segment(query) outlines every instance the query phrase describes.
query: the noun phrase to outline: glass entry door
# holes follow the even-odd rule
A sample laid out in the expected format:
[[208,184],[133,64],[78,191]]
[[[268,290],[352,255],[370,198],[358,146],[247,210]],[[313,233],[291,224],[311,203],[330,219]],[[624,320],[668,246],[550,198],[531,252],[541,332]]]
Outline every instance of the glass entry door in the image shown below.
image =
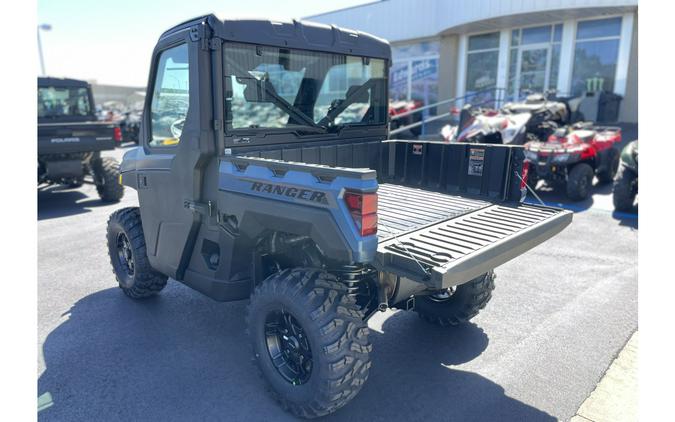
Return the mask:
[[549,82],[550,56],[550,46],[524,46],[519,49],[516,84],[516,92],[522,95],[526,89],[533,93],[543,93],[548,87]]

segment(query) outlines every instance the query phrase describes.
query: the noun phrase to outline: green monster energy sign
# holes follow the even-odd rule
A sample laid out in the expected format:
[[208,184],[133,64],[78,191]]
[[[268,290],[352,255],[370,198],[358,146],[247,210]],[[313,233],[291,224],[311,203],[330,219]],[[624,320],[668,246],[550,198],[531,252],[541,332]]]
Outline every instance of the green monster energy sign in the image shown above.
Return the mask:
[[604,78],[596,76],[591,78],[586,79],[586,88],[587,92],[595,92],[602,91],[603,89],[604,82]]

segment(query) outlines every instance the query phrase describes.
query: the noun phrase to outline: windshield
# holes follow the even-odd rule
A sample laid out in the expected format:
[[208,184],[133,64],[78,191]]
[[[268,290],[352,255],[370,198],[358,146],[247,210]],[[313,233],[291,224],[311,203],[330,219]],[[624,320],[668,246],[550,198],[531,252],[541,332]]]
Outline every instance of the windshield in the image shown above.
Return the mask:
[[274,128],[302,128],[313,131],[328,131],[348,124],[371,125],[381,125],[386,123],[386,60],[336,54],[234,43],[225,43],[225,64],[227,129]]
[[89,98],[88,90],[84,87],[38,87],[38,118],[51,117],[74,116],[87,116],[92,114]]

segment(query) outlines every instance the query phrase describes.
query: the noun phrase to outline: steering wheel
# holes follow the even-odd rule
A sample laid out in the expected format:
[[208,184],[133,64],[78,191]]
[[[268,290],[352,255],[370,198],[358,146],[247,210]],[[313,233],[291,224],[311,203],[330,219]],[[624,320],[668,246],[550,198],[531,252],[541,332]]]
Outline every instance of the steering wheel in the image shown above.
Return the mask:
[[185,118],[181,118],[173,122],[170,127],[170,131],[174,138],[179,139],[182,133],[182,132],[185,122]]

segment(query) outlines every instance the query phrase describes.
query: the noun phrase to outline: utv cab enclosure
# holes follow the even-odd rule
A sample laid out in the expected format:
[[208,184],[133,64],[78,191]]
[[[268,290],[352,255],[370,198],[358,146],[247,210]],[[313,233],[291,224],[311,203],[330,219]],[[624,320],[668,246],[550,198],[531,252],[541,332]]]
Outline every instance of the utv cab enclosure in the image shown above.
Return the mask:
[[105,201],[118,201],[123,195],[123,188],[119,181],[119,163],[111,157],[101,157],[101,151],[114,149],[121,140],[121,129],[112,123],[98,121],[94,112],[95,108],[91,88],[87,82],[78,80],[46,77],[38,79],[38,185],[62,184],[72,187],[80,187],[85,180],[85,176],[91,176],[101,199]]
[[254,357],[275,398],[291,413],[304,417],[322,416],[339,409],[356,395],[367,378],[370,366],[367,318],[390,307],[415,311],[426,320],[443,325],[455,325],[470,320],[490,299],[495,277],[493,269],[555,235],[572,221],[569,211],[522,203],[527,172],[522,147],[426,143],[414,141],[388,140],[387,78],[391,57],[388,42],[363,33],[305,22],[274,22],[262,20],[219,20],[211,14],[179,25],[162,34],[153,54],[139,147],[125,153],[121,171],[123,184],[137,190],[140,207],[119,209],[110,217],[107,236],[111,262],[121,289],[130,297],[143,298],[159,292],[171,277],[219,301],[250,299],[247,321]]

